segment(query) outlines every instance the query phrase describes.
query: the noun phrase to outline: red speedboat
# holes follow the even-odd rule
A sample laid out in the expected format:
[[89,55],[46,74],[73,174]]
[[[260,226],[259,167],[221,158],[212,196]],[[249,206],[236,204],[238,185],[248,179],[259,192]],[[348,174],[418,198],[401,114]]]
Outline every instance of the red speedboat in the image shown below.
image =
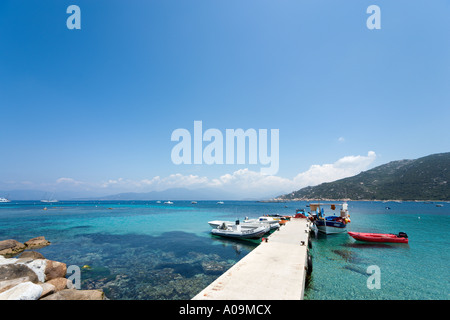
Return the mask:
[[401,231],[398,235],[392,234],[370,233],[351,232],[347,233],[356,240],[360,241],[373,242],[380,242],[401,243],[408,243],[408,237],[406,233],[402,232]]

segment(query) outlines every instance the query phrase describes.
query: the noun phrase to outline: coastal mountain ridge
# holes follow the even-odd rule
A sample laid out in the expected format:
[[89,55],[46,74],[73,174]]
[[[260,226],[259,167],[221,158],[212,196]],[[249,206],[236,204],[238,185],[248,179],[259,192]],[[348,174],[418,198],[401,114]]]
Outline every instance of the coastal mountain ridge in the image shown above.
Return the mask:
[[413,160],[403,160],[393,161],[388,163],[360,173],[358,175],[314,186],[309,186],[293,192],[277,197],[277,200],[341,199],[360,200],[442,200],[446,201],[450,200],[450,152],[444,153],[434,154]]

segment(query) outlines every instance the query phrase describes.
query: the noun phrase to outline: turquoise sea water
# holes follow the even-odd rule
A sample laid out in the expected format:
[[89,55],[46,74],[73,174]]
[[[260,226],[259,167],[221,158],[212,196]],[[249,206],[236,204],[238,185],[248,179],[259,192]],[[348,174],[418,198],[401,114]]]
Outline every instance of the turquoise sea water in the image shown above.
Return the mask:
[[[82,289],[102,288],[109,299],[190,299],[258,245],[258,241],[241,241],[221,239],[210,235],[208,221],[219,219],[234,220],[238,218],[255,217],[269,213],[294,214],[296,208],[305,208],[307,202],[285,203],[261,203],[246,201],[226,201],[222,206],[214,201],[199,201],[196,205],[186,201],[177,201],[172,205],[158,204],[154,201],[97,202],[93,201],[61,202],[50,204],[28,201],[0,204],[0,240],[12,238],[22,242],[37,236],[45,236],[53,244],[39,250],[46,258],[64,262],[68,265],[91,266],[91,270],[81,270]],[[351,216],[350,231],[391,233],[406,232],[409,237],[409,244],[366,244],[357,242],[346,234],[320,236],[312,239],[313,273],[305,292],[305,299],[449,299],[450,290],[449,251],[450,203],[443,203],[444,207],[436,207],[435,203],[430,204],[410,202],[397,203],[365,202],[352,202],[348,203]],[[381,289],[369,289],[367,285],[367,267],[379,266]]]

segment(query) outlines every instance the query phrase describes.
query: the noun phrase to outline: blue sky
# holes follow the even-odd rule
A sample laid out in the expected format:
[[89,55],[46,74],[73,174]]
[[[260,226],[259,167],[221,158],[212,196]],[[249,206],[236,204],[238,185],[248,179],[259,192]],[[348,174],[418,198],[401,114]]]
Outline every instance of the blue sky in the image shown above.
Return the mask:
[[[366,1],[182,0],[13,1],[5,0],[0,2],[0,135],[2,143],[0,162],[0,190],[26,189],[82,191],[105,194],[126,191],[144,192],[172,187],[215,187],[241,191],[249,195],[277,193],[350,175],[390,161],[449,151],[450,88],[450,4],[447,0],[424,1]],[[185,128],[193,132],[194,120],[201,120],[205,129],[279,129],[279,171],[274,178],[259,175],[261,165],[174,165],[171,160],[171,151],[176,143],[169,139],[176,128]],[[381,8],[381,30],[370,30],[366,27],[367,7],[374,4]],[[81,30],[68,30],[66,8],[73,3],[81,8]]]

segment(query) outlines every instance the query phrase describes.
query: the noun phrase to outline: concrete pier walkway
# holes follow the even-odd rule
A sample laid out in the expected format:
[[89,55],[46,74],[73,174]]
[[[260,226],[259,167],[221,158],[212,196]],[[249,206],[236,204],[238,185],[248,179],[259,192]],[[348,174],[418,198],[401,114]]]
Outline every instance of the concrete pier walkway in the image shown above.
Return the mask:
[[309,237],[309,223],[307,219],[293,218],[278,230],[271,234],[267,242],[263,242],[193,298],[193,300],[303,300],[307,261],[307,252]]

